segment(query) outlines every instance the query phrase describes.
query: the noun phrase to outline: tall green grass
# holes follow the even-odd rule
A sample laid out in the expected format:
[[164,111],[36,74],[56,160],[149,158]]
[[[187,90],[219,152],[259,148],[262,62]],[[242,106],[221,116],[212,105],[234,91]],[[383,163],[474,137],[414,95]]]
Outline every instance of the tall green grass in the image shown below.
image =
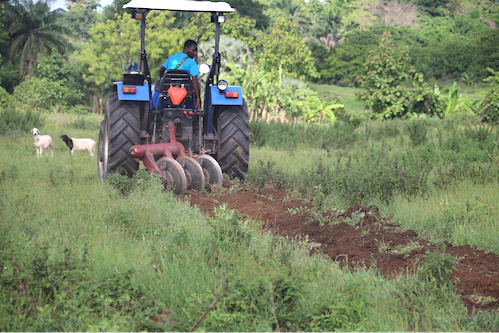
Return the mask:
[[[407,226],[437,241],[445,240],[458,244],[468,244],[499,253],[496,240],[499,235],[499,231],[493,215],[499,207],[496,198],[499,179],[499,135],[497,129],[435,119],[363,123],[362,127],[354,128],[349,124],[330,126],[270,123],[251,123],[251,129],[255,129],[251,157],[251,165],[248,183],[258,187],[270,182],[279,188],[288,190],[299,196],[311,198],[320,194],[328,209],[345,209],[353,203],[377,204],[405,225],[404,220],[410,220]],[[425,204],[425,213],[415,214]],[[427,220],[422,218],[426,214],[432,215]]]
[[[71,157],[63,142],[55,142],[55,159],[45,156],[37,159],[31,135],[25,132],[15,137],[1,135],[0,148],[5,156],[0,161],[0,237],[2,272],[0,276],[0,329],[4,331],[188,331],[206,313],[196,330],[204,331],[493,331],[499,328],[498,315],[481,313],[468,317],[464,306],[445,276],[437,279],[428,270],[414,276],[387,281],[370,270],[346,271],[326,257],[309,255],[313,243],[286,240],[261,231],[260,222],[242,218],[235,212],[222,207],[217,210],[215,218],[206,218],[200,211],[167,192],[162,192],[157,178],[141,171],[131,180],[117,176],[104,183],[97,178],[96,159],[81,153]],[[72,121],[61,115],[53,118],[46,124],[44,132],[54,137],[61,132],[73,133]],[[75,132],[80,136],[96,138],[98,129],[93,125]],[[154,323],[148,319],[159,312],[169,313],[164,322]],[[216,308],[206,314],[207,309],[217,300]],[[265,151],[256,149],[251,156]]]

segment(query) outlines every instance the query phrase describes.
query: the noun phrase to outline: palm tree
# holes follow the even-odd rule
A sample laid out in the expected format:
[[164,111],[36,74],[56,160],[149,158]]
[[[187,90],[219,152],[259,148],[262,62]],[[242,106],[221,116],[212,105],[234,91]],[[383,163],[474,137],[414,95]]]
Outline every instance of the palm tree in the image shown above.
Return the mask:
[[56,50],[61,54],[65,52],[69,45],[66,38],[69,32],[67,28],[61,24],[59,19],[63,11],[62,9],[51,11],[49,3],[42,0],[35,2],[32,0],[12,0],[6,7],[7,24],[10,44],[9,49],[9,56],[10,62],[17,58],[19,65],[19,73],[21,79],[28,74],[32,74],[37,62],[38,56],[50,53],[52,50]]

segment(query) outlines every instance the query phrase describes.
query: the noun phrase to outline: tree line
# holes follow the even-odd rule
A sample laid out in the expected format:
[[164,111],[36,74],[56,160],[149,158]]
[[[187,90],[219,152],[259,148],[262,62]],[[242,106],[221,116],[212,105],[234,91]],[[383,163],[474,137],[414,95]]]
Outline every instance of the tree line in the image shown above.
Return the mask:
[[[428,97],[429,83],[459,81],[470,85],[481,82],[499,68],[499,4],[491,0],[373,0],[227,0],[237,11],[230,14],[222,28],[223,39],[221,49],[226,76],[244,87],[254,117],[264,118],[297,119],[308,121],[332,121],[345,111],[337,101],[322,101],[308,84],[315,83],[363,86],[369,81],[370,54],[388,44],[392,51],[405,53],[403,64],[414,73],[402,70],[403,81],[419,81],[419,94]],[[67,0],[65,9],[51,10],[48,0],[10,0],[0,5],[0,103],[20,110],[27,109],[68,112],[101,112],[107,95],[112,88],[112,82],[120,79],[122,72],[121,63],[138,61],[140,45],[139,25],[122,6],[128,0],[115,0],[103,9],[97,0]],[[153,11],[148,15],[146,45],[154,80],[155,70],[169,54],[180,51],[184,40],[203,34],[200,44],[200,62],[210,62],[214,33],[208,13],[181,13]],[[390,111],[382,117],[397,117],[411,112],[408,106],[398,113],[389,105]],[[431,111],[432,107],[427,98],[421,105],[430,105],[424,113],[442,113],[443,105],[438,111]],[[375,106],[364,96],[367,105],[374,111]],[[388,32],[390,41],[381,40]]]

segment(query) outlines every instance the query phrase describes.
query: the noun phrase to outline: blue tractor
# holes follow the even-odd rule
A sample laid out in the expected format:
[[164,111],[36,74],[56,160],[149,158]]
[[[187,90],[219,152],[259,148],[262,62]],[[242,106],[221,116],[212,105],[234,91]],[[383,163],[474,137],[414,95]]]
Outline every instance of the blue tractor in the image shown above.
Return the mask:
[[[234,12],[233,8],[226,2],[194,1],[188,0],[133,0],[123,7],[132,10],[132,17],[141,22],[141,40],[140,63],[132,63],[124,68],[123,81],[114,83],[112,92],[107,99],[104,118],[100,126],[98,149],[98,170],[100,178],[106,179],[109,173],[118,173],[132,177],[138,170],[140,159],[148,170],[161,176],[165,188],[170,188],[179,195],[187,189],[201,190],[210,184],[222,185],[222,172],[234,177],[243,178],[247,175],[249,160],[249,118],[248,111],[241,87],[229,85],[226,81],[220,78],[221,56],[219,51],[220,31],[221,24],[225,22],[225,13]],[[146,16],[152,10],[167,10],[211,13],[211,20],[215,25],[215,52],[210,66],[204,64],[200,66],[200,72],[207,75],[204,90],[203,107],[197,110],[194,98],[192,82],[187,70],[166,70],[163,76],[153,85],[145,48],[145,38]]]

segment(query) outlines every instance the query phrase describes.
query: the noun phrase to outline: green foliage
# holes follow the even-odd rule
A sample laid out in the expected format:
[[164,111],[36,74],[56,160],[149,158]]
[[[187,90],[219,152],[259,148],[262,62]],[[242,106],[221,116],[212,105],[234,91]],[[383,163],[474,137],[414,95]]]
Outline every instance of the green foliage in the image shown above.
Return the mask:
[[45,121],[45,117],[38,112],[31,110],[24,112],[17,111],[11,108],[7,108],[0,111],[0,131],[2,132],[15,131],[20,130],[18,131],[28,132],[35,127],[39,128],[43,128]]
[[412,120],[411,122],[406,125],[406,131],[408,132],[410,140],[413,146],[417,146],[419,145],[426,144],[428,140],[428,129],[427,124],[425,121],[421,120]]
[[10,96],[4,88],[0,86],[0,110],[4,109],[8,106],[10,105]]
[[417,3],[419,7],[422,12],[427,13],[433,16],[442,16],[446,14],[445,6],[450,1],[448,0],[436,0],[438,1],[430,0],[418,0]]
[[310,326],[314,332],[333,331],[371,331],[371,325],[365,316],[369,309],[372,305],[367,303],[366,297],[362,297],[363,286],[356,283],[348,283],[338,296],[338,301],[324,306],[320,309],[311,317]]
[[286,189],[287,187],[288,178],[286,174],[275,165],[277,164],[269,159],[266,163],[259,161],[251,170],[248,176],[245,181],[250,187],[263,188],[270,183],[274,185],[278,189]]
[[376,48],[379,43],[379,35],[369,31],[363,32],[354,30],[345,35],[345,41],[331,49],[324,57],[316,57],[316,65],[320,72],[320,79],[322,82],[345,83],[356,83],[357,77],[363,74],[363,66],[370,51]]
[[[255,35],[259,35],[260,31],[256,29],[256,21],[246,16],[241,16],[237,11],[231,14],[223,25],[222,36],[220,37],[226,36],[241,40],[244,43],[254,49],[258,42],[255,39]],[[225,48],[221,48],[222,53]]]
[[492,74],[485,80],[491,82],[492,88],[490,92],[480,103],[477,107],[477,112],[482,121],[482,122],[495,125],[499,123],[499,71],[495,71],[491,68],[488,68],[488,71]]
[[342,122],[336,122],[333,124],[316,124],[294,123],[294,124],[272,121],[268,123],[262,120],[250,121],[250,136],[251,144],[258,147],[265,146],[280,150],[300,149],[304,148],[323,149],[330,151],[337,149],[346,149],[352,146],[358,139],[358,135],[355,131],[356,126],[354,124]]
[[260,42],[261,44],[257,51],[260,53],[259,64],[265,72],[273,73],[277,73],[282,70],[283,75],[303,79],[306,77],[317,77],[318,74],[314,64],[314,59],[311,52],[297,32],[296,27],[296,23],[279,19],[273,26],[271,31],[268,35],[264,35]]
[[308,96],[303,100],[299,102],[298,107],[299,109],[303,110],[303,119],[307,122],[316,122],[320,124],[324,122],[327,123],[331,123],[335,122],[336,118],[335,113],[343,111],[344,105],[338,103],[324,102],[317,96],[319,94],[312,94]]
[[455,227],[458,226],[474,225],[480,223],[484,219],[493,218],[490,205],[484,202],[478,197],[475,198],[466,200],[464,203],[454,202],[443,202],[442,205],[443,209],[442,214],[442,222],[444,225],[441,232],[443,237],[451,235]]
[[118,173],[112,173],[108,175],[107,182],[112,186],[117,189],[120,194],[124,196],[128,196],[135,191],[142,191],[149,186],[161,186],[160,183],[161,183],[160,178],[156,177],[154,174],[150,173],[146,170],[139,170],[132,178],[122,175]]
[[[85,101],[84,97],[89,95],[89,93],[82,77],[82,70],[81,65],[73,62],[65,61],[58,53],[50,53],[52,54],[40,58],[35,72],[36,77],[49,80],[53,84],[59,85],[58,94],[57,106],[61,112],[68,112],[73,108],[83,107],[81,103]],[[88,103],[89,97],[86,97]]]
[[10,36],[9,59],[19,62],[20,78],[33,73],[39,56],[55,50],[62,54],[66,51],[68,44],[67,39],[68,29],[62,25],[59,19],[61,15],[61,10],[51,11],[49,3],[44,1],[22,0],[14,0],[6,5],[6,13],[9,18],[6,22]]
[[219,247],[220,251],[225,251],[229,249],[234,248],[240,245],[248,246],[251,239],[251,234],[242,223],[240,214],[236,211],[230,210],[224,205],[215,210],[215,216],[217,217],[209,222],[211,228],[210,231],[213,236],[213,241],[216,242],[216,246]]
[[[440,287],[433,280],[410,275],[388,280],[372,270],[346,270],[322,255],[309,255],[316,245],[308,241],[287,239],[262,231],[262,224],[225,208],[220,208],[212,219],[171,194],[162,192],[159,184],[148,176],[125,197],[114,186],[97,178],[94,159],[77,161],[68,154],[59,154],[57,160],[36,159],[32,150],[32,137],[3,133],[0,146],[6,157],[0,160],[0,260],[2,264],[0,291],[0,327],[5,331],[189,331],[197,320],[206,315],[197,328],[198,331],[411,331],[496,331],[497,316],[476,313],[469,315],[453,288],[444,284]],[[269,175],[278,170],[283,158],[293,161],[289,172],[315,164],[318,154],[323,158],[322,167],[309,172],[302,169],[294,173],[282,172],[286,185],[303,198],[309,191],[318,198],[317,206],[330,207],[326,190],[336,191],[327,180],[337,172],[335,161],[339,154],[345,163],[351,153],[351,165],[372,163],[382,151],[390,158],[405,158],[404,148],[415,151],[430,163],[437,163],[428,146],[406,147],[407,139],[395,137],[395,125],[385,137],[381,130],[371,132],[383,139],[384,150],[378,149],[366,159],[356,158],[372,143],[362,129],[348,128],[357,139],[356,143],[328,152],[317,150],[315,141],[304,142],[312,149],[279,151],[254,147],[253,158],[269,155],[273,162],[267,169]],[[74,117],[58,114],[50,116],[50,127],[45,132],[66,131]],[[303,124],[315,129],[317,137],[328,136],[348,125],[338,121],[331,125]],[[487,212],[470,199],[472,210],[487,218]],[[89,138],[96,133],[91,128],[76,130]],[[496,214],[493,194],[490,201],[480,198],[479,202],[488,204]],[[493,224],[487,244],[495,244]],[[422,214],[419,198],[411,197],[418,205],[417,216]],[[437,120],[429,120],[430,130],[435,130]],[[150,318],[154,316],[165,321],[154,324]],[[452,213],[456,216],[465,209],[461,206]],[[453,123],[446,130],[461,129]],[[404,121],[397,120],[398,128],[404,128]],[[434,229],[437,218],[425,230]],[[370,125],[389,126],[386,121]],[[312,181],[324,179],[320,187]],[[498,192],[494,182],[488,188]],[[468,188],[462,194],[467,198],[470,192]],[[444,137],[441,144],[451,146]],[[483,141],[487,146],[490,139],[488,135]],[[350,170],[340,168],[340,174]],[[219,200],[215,191],[212,199]],[[397,141],[397,149],[390,146]],[[493,131],[490,135],[497,142]]]
[[412,103],[409,107],[409,112],[414,115],[420,115],[437,116],[441,117],[443,112],[443,102],[441,98],[439,89],[436,83],[432,90],[424,80],[422,73],[416,73],[413,78],[412,82],[413,84],[413,88],[411,91],[411,103]]
[[60,81],[52,81],[45,78],[41,78],[32,76],[26,76],[22,82],[17,86],[15,88],[11,98],[11,106],[15,109],[24,112],[30,110],[36,112],[50,112],[56,107],[65,94],[65,90],[63,86],[61,86]]
[[[430,37],[426,42],[424,48],[414,54],[415,64],[416,68],[428,77],[433,77],[439,79],[459,79],[465,72],[471,80],[484,79],[487,75],[486,67],[497,68],[498,64],[497,55],[499,51],[499,30],[486,30],[471,32],[465,35],[446,33],[441,36]],[[443,29],[449,29],[448,26]]]
[[242,17],[248,17],[256,22],[256,27],[263,30],[268,26],[270,22],[268,17],[264,13],[266,5],[259,1],[253,0],[228,0],[227,2],[233,7],[237,10],[238,14]]
[[2,302],[0,327],[1,331],[31,331],[114,330],[124,324],[139,331],[153,327],[147,318],[157,311],[152,299],[145,294],[143,286],[131,281],[132,271],[113,274],[101,280],[90,274],[87,253],[79,255],[67,248],[61,253],[51,254],[48,244],[35,242],[26,244],[27,239],[3,237],[0,244],[1,251],[2,273],[0,277],[0,298],[10,302]]
[[[239,66],[232,60],[226,64],[230,71],[225,73],[232,84],[241,85],[247,99],[248,107],[253,118],[260,119],[279,119],[282,121],[297,119],[304,119],[308,116],[312,122],[324,118],[334,121],[334,111],[342,110],[341,104],[324,102],[317,98],[317,94],[304,83],[295,79],[291,79],[284,77],[283,71],[273,72],[268,72],[264,70],[256,65],[249,62],[248,58],[243,56],[241,59],[243,65]],[[319,104],[327,108],[325,110],[319,109]]]
[[470,99],[463,97],[459,95],[459,90],[457,86],[455,81],[449,89],[447,100],[442,102],[443,104],[447,103],[447,106],[444,108],[443,115],[444,118],[460,119],[464,119],[468,116],[473,115],[476,107],[474,102],[470,101]]
[[[359,77],[359,81],[364,89],[363,91],[359,93],[359,97],[373,112],[376,117],[380,119],[398,118],[406,116],[411,113],[418,114],[439,115],[442,111],[441,102],[439,98],[439,91],[430,89],[425,82],[421,73],[416,73],[413,67],[409,65],[409,55],[405,47],[400,50],[396,50],[391,40],[391,35],[388,33],[384,33],[378,48],[370,52],[365,64],[365,69],[367,73],[363,76]],[[411,78],[414,86],[412,90],[403,84]]]
[[445,285],[450,285],[450,277],[452,273],[455,269],[454,265],[456,258],[450,255],[445,253],[446,245],[442,243],[438,247],[435,251],[424,254],[421,260],[423,264],[419,272],[421,278],[427,281],[436,283],[437,286],[441,287]]
[[137,38],[140,30],[140,25],[127,14],[123,14],[123,16],[94,25],[89,32],[91,38],[84,49],[79,52],[77,56],[77,61],[81,63],[86,69],[83,78],[87,84],[91,84],[95,87],[97,91],[111,91],[111,81],[120,79],[122,72],[122,63],[131,62],[139,57],[140,43],[140,38]]
[[[222,66],[221,71],[224,75],[231,71],[231,67],[227,66],[227,64],[233,63],[232,65],[238,68],[242,68],[247,62],[252,63],[252,53],[249,47],[239,39],[223,35],[220,38],[219,51],[221,55],[221,62]],[[211,63],[214,52],[215,44],[214,39],[212,40],[200,42],[198,46],[198,61],[200,64],[205,63]]]
[[68,27],[71,32],[72,37],[78,42],[83,43],[89,38],[89,31],[92,26],[97,23],[98,19],[98,13],[90,6],[77,3],[76,5],[69,7],[69,10],[64,14],[63,19],[64,24]]
[[391,40],[391,35],[387,32],[383,36],[378,48],[370,52],[365,64],[366,75],[358,78],[364,90],[358,96],[374,113],[377,117],[382,119],[395,118],[403,116],[407,113],[411,98],[409,90],[401,85],[414,74],[414,70],[409,65],[409,56],[406,49],[396,51]]

